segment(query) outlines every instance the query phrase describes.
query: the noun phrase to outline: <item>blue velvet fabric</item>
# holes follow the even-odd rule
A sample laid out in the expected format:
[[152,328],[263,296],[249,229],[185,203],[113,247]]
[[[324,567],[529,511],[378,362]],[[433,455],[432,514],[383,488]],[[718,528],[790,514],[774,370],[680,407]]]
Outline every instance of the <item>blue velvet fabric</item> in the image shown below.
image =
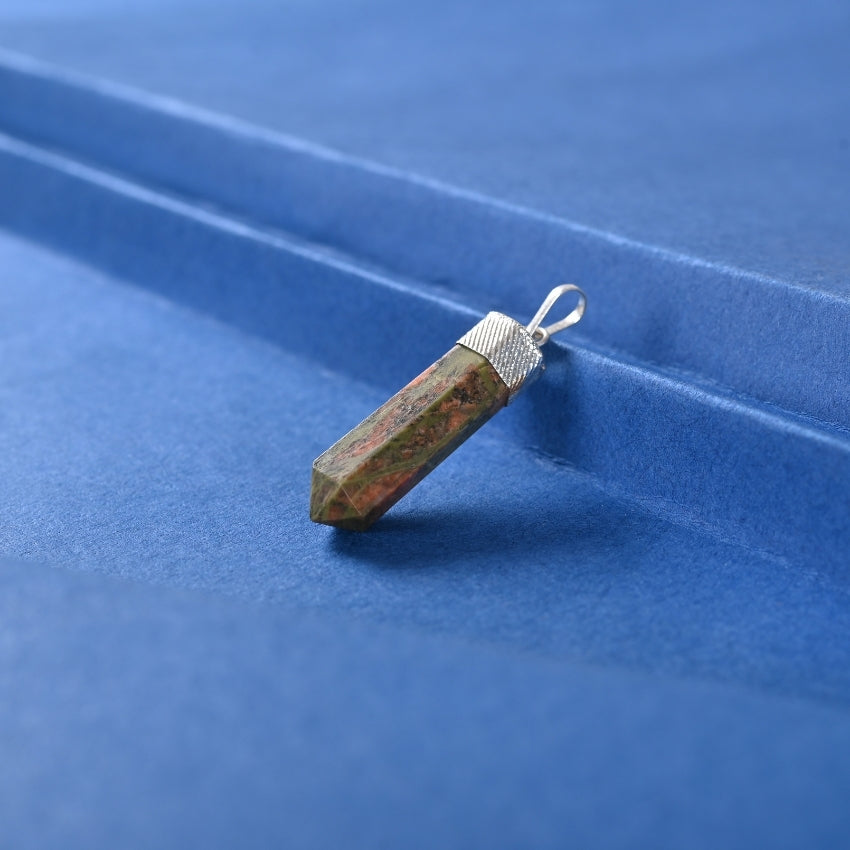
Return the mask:
[[[844,847],[850,826],[850,435],[850,252],[848,15],[838,3],[714,4],[710,9],[662,4],[235,3],[14,0],[0,7],[0,261],[0,675],[0,845],[12,847]],[[311,525],[306,514],[311,459],[445,350],[488,308],[527,318],[550,285],[574,277],[590,294],[589,316],[567,339],[548,345],[546,375],[364,536]]]

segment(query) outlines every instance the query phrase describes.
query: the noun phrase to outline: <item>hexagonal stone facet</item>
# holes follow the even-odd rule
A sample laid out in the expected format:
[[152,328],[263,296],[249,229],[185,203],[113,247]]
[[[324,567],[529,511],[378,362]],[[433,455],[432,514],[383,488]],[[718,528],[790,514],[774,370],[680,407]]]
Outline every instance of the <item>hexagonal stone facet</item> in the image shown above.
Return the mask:
[[508,388],[486,358],[460,345],[456,346],[318,458],[313,465],[310,512],[313,521],[353,530],[365,530],[508,402]]

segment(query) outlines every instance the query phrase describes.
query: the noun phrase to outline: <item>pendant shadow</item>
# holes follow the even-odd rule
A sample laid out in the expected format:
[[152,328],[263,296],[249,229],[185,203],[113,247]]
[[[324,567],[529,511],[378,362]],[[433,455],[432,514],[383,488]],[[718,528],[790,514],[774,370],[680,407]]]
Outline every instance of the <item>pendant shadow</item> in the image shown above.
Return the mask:
[[485,572],[496,569],[508,559],[514,564],[523,559],[569,560],[597,558],[625,546],[633,546],[646,534],[649,519],[643,512],[597,492],[591,493],[552,494],[554,499],[548,503],[485,499],[476,504],[465,503],[388,515],[366,532],[352,532],[335,529],[330,543],[336,553],[378,566],[396,569],[447,568],[478,569]]

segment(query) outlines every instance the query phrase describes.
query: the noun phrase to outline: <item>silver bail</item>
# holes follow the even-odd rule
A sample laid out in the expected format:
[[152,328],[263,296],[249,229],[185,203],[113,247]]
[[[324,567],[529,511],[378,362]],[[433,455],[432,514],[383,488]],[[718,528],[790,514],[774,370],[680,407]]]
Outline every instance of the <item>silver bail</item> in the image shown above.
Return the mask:
[[[572,284],[564,284],[551,291],[530,323],[526,326],[508,316],[498,312],[491,312],[459,339],[458,343],[484,357],[492,366],[509,390],[508,403],[512,401],[522,388],[531,383],[545,368],[540,347],[548,341],[551,335],[576,323],[582,318],[586,305],[586,296],[580,288]],[[579,294],[578,304],[565,318],[544,328],[539,326],[562,294],[573,291]]]
[[[551,336],[579,322],[583,316],[586,308],[586,295],[581,288],[573,284],[563,284],[551,290],[532,319],[527,326],[527,329],[532,336],[537,346],[541,347],[549,340]],[[578,302],[575,308],[562,319],[544,328],[539,327],[559,298],[567,292],[578,292]]]

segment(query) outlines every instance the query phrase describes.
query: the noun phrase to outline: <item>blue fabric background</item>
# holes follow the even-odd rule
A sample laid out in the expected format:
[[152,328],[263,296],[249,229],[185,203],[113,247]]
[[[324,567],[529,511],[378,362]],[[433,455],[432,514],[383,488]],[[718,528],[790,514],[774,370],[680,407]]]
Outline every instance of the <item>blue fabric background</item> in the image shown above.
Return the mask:
[[[210,3],[12,2],[0,7],[0,526],[0,678],[0,845],[12,847],[284,846],[301,847],[842,847],[850,829],[850,556],[850,297],[849,14],[836,3],[642,4]],[[576,279],[591,297],[587,320],[547,348],[547,375],[365,536],[310,525],[306,510],[311,459],[440,354],[488,308],[528,318],[550,285]]]

